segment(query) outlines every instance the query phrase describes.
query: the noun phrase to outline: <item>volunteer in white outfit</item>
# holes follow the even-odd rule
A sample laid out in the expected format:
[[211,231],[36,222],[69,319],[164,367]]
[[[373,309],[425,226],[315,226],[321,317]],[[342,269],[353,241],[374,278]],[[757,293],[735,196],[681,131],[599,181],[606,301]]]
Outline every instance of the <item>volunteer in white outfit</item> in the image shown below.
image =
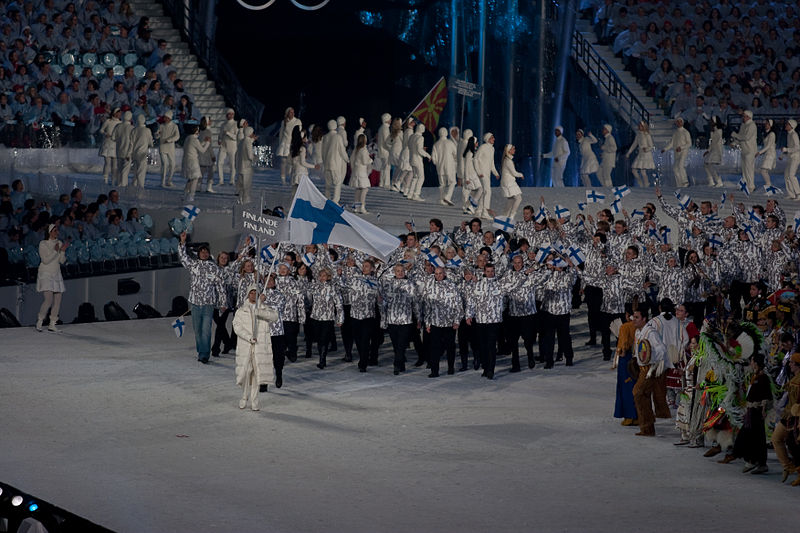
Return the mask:
[[199,131],[198,126],[186,124],[185,129],[187,135],[183,147],[182,172],[183,177],[187,180],[184,192],[186,200],[190,202],[194,200],[195,195],[198,184],[202,178],[202,171],[200,165],[200,160],[201,154],[207,151],[211,145],[210,141],[202,142],[199,139]]
[[443,127],[438,130],[439,138],[434,144],[432,149],[431,156],[432,161],[436,168],[439,181],[440,198],[439,203],[442,205],[454,205],[451,199],[456,181],[456,153],[457,149],[456,145],[452,140],[448,138],[448,130]]
[[292,139],[290,149],[290,153],[292,165],[291,177],[292,179],[292,193],[295,193],[300,182],[303,177],[308,177],[308,169],[317,169],[320,167],[306,161],[307,153],[306,147],[307,141],[304,130],[297,125],[292,132]]
[[162,176],[161,185],[165,188],[173,188],[172,179],[175,169],[175,143],[180,139],[180,134],[177,126],[172,120],[172,110],[167,110],[163,116],[163,123],[159,126],[156,136],[159,140],[159,149],[161,165],[161,172]]
[[414,201],[425,201],[421,196],[421,190],[424,184],[425,179],[424,166],[424,159],[430,160],[431,156],[425,151],[424,144],[424,138],[425,126],[419,123],[416,127],[415,133],[410,142],[410,163],[413,170],[413,179],[409,191],[408,198]]
[[617,145],[615,139],[611,133],[613,128],[610,124],[605,124],[601,132],[604,138],[603,144],[601,148],[602,156],[599,177],[602,185],[606,187],[613,187],[612,176],[612,172],[616,165]]
[[311,161],[318,172],[315,172],[315,176],[319,176],[324,181],[324,173],[321,169],[323,164],[323,152],[322,148],[323,144],[324,132],[321,126],[315,125],[310,129],[310,143],[305,143],[305,146],[310,149],[311,155]]
[[413,170],[410,164],[410,153],[409,142],[414,133],[415,120],[410,117],[406,120],[406,125],[403,130],[402,147],[399,158],[399,167],[400,171],[397,174],[395,183],[393,183],[393,188],[407,196],[413,174]]
[[583,129],[578,129],[576,133],[576,139],[578,143],[581,157],[581,162],[579,170],[581,181],[584,187],[591,187],[591,174],[596,174],[600,168],[595,154],[591,146],[597,143],[597,140],[590,131],[584,136]]
[[218,142],[219,148],[217,160],[218,170],[218,185],[224,185],[224,167],[226,159],[229,159],[230,171],[230,180],[232,185],[235,184],[236,174],[235,160],[236,156],[238,127],[234,119],[235,111],[229,107],[226,111],[226,119],[220,131],[218,138]]
[[121,123],[117,125],[112,135],[116,144],[116,151],[118,163],[118,173],[115,177],[114,182],[114,186],[127,187],[132,161],[132,135],[134,128],[131,122],[133,114],[129,111],[125,111],[123,115]]
[[741,159],[742,175],[750,192],[755,190],[754,178],[755,168],[755,157],[757,149],[757,128],[752,118],[753,114],[751,110],[745,110],[742,115],[743,122],[738,131],[732,134],[732,139],[740,144],[741,152]]
[[391,123],[389,136],[387,143],[389,154],[389,159],[391,167],[390,189],[395,191],[400,190],[393,187],[398,181],[400,170],[400,157],[403,147],[403,135],[402,122],[400,118],[395,118]]
[[296,126],[302,127],[302,122],[295,115],[295,110],[291,107],[287,107],[285,111],[283,120],[279,132],[279,142],[277,155],[280,159],[280,175],[282,184],[286,186],[286,179],[287,175],[290,171],[291,163],[290,152],[292,136],[292,132]]
[[[457,169],[457,173],[458,179],[457,184],[461,187],[462,197],[462,206],[469,207],[468,198],[470,194],[470,190],[466,184],[466,180],[465,153],[469,139],[474,135],[471,129],[465,129],[457,145],[457,158],[458,162]],[[471,171],[474,172],[474,164]]]
[[[200,154],[200,161],[201,175],[205,177],[206,186],[205,191],[211,193],[215,192],[213,188],[214,166],[215,158],[213,149],[208,149]],[[199,139],[201,143],[208,142],[211,146],[213,138],[211,131],[211,119],[207,117],[202,117],[200,121],[199,130]],[[199,185],[202,191],[202,176]]]
[[513,159],[516,150],[514,145],[507,144],[504,149],[503,161],[501,167],[500,187],[504,195],[507,199],[507,204],[503,214],[506,217],[514,218],[517,210],[521,202],[521,190],[516,181],[517,179],[524,178],[524,175],[516,170]]
[[563,134],[564,133],[563,126],[557,126],[554,133],[555,138],[551,152],[543,154],[541,158],[552,158],[553,162],[551,168],[551,182],[553,187],[564,187],[563,176],[567,160],[570,154],[569,144]]
[[649,187],[649,178],[646,171],[655,169],[653,154],[654,144],[649,129],[649,125],[644,121],[640,121],[638,125],[638,130],[634,141],[627,153],[625,157],[629,158],[635,149],[638,148],[637,155],[632,164],[632,172],[637,182],[640,187]]
[[47,229],[47,237],[39,243],[39,255],[41,259],[38,269],[37,280],[37,292],[44,293],[44,300],[39,311],[36,324],[36,331],[42,331],[43,320],[47,315],[48,308],[50,310],[50,321],[48,329],[53,332],[59,331],[56,325],[58,318],[62,297],[65,287],[61,273],[60,266],[66,262],[65,251],[71,243],[64,243],[58,240],[58,227],[54,224],[50,224]]
[[675,177],[676,187],[688,187],[689,183],[686,171],[686,160],[692,143],[691,136],[688,131],[684,128],[684,120],[678,117],[675,121],[676,128],[670,140],[661,152],[664,153],[668,150],[674,150],[673,172]]
[[362,133],[356,140],[355,148],[350,159],[352,174],[350,185],[355,189],[355,203],[357,204],[355,212],[362,214],[368,214],[365,203],[366,196],[371,184],[369,179],[369,175],[372,165],[372,160],[366,145],[367,142],[366,135]]
[[492,133],[488,132],[483,136],[484,143],[478,149],[475,158],[475,167],[479,177],[483,191],[483,195],[479,215],[482,218],[492,218],[489,212],[491,205],[491,175],[499,179],[499,174],[496,168],[494,158],[495,150],[494,148],[495,138]]
[[342,138],[345,149],[349,145],[346,132],[346,120],[344,116],[340,116],[336,118],[337,128],[337,132]]
[[723,185],[718,169],[721,164],[724,143],[723,136],[723,126],[719,117],[715,116],[711,118],[711,126],[708,150],[704,152],[703,156],[704,162],[704,168],[708,181],[707,186],[722,187]]
[[335,120],[331,120],[327,123],[329,131],[324,137],[322,142],[323,162],[325,173],[325,196],[338,204],[340,199],[341,189],[342,184],[346,175],[348,158],[342,137],[337,131],[337,124]]
[[787,194],[790,199],[796,199],[800,198],[800,185],[798,185],[797,172],[800,161],[800,141],[796,130],[797,122],[793,119],[789,119],[786,124],[787,138],[787,146],[782,148],[782,153],[787,154],[788,158],[784,173],[784,177],[787,190]]
[[113,179],[116,175],[117,162],[116,157],[116,144],[112,137],[114,129],[120,124],[120,120],[121,112],[119,108],[114,108],[111,114],[103,123],[99,131],[103,136],[103,141],[99,153],[100,156],[104,158],[103,178],[104,183],[108,184],[110,178]]
[[237,154],[236,167],[239,174],[239,180],[236,181],[237,190],[240,200],[244,204],[250,203],[251,199],[253,169],[252,165],[254,160],[253,143],[257,138],[252,127],[248,126],[243,129],[243,136],[237,147],[236,154]]
[[144,190],[147,170],[147,158],[149,150],[153,145],[153,139],[151,130],[146,125],[146,118],[144,114],[137,115],[137,125],[133,132],[132,139],[132,160],[134,168],[135,186],[139,188],[139,194]]
[[[477,151],[477,138],[473,136],[469,137],[462,156],[464,160],[464,176],[463,187],[465,192],[463,210],[464,214],[475,214],[480,213],[484,193],[481,181],[478,175],[475,163],[475,155]],[[470,199],[471,197],[476,206],[471,205]],[[465,130],[465,133],[471,133],[471,130]]]
[[358,122],[359,126],[355,132],[353,138],[353,142],[352,146],[355,147],[358,143],[358,137],[363,134],[366,135],[366,128],[367,124],[364,118],[359,117]]
[[764,156],[759,164],[759,169],[767,187],[771,187],[771,179],[770,172],[776,168],[776,136],[772,129],[773,123],[773,119],[768,119],[765,124],[762,149],[757,152],[755,156]]
[[385,112],[381,117],[381,125],[378,130],[376,138],[377,158],[376,163],[377,169],[380,173],[380,179],[379,186],[387,190],[391,188],[391,170],[390,153],[391,145],[389,141],[391,132],[390,124],[391,122],[391,115]]

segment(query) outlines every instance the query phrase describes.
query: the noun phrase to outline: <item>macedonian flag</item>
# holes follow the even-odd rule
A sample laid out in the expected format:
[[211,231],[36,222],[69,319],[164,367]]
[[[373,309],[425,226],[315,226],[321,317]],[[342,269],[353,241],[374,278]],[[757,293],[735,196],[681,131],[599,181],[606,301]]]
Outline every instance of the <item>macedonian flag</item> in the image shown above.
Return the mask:
[[425,126],[426,130],[433,132],[438,124],[439,118],[447,102],[447,86],[445,78],[443,76],[429,92],[420,103],[410,114],[415,117]]

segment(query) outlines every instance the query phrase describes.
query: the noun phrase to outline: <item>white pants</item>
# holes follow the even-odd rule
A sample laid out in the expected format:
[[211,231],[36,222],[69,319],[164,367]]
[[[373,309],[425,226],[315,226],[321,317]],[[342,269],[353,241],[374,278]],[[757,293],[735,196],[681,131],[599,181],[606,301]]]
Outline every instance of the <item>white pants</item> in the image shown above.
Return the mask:
[[168,151],[160,150],[161,171],[162,177],[162,186],[166,184],[172,185],[172,179],[175,169],[175,156],[174,151]]
[[235,184],[236,172],[236,163],[235,159],[237,147],[235,141],[224,141],[220,146],[218,154],[218,162],[217,160],[219,183],[220,185],[224,184],[224,166],[226,158],[229,158],[231,184]]
[[581,173],[580,176],[581,181],[584,187],[588,188],[592,188],[591,179],[591,174],[585,174]]
[[237,180],[236,185],[242,204],[246,204],[250,202],[251,198],[251,194],[253,173],[252,167],[248,167],[241,170],[239,176],[239,180]]
[[362,204],[355,209],[357,213],[366,213],[366,204],[365,202],[368,190],[368,188],[360,188],[356,190],[354,199],[356,204]]
[[187,178],[184,190],[186,200],[190,201],[194,200],[195,195],[198,183],[201,179],[199,177],[195,178]]
[[337,176],[333,171],[327,170],[325,172],[325,196],[334,202],[338,204],[340,200],[341,191],[341,187],[344,180],[344,176]]
[[632,172],[637,182],[640,187],[649,187],[649,178],[647,173],[647,169],[633,168]]
[[551,168],[551,178],[552,186],[557,188],[561,188],[565,186],[563,182],[563,175],[565,168],[565,164],[561,162],[557,162],[553,161]]
[[385,189],[391,189],[391,166],[388,159],[388,153],[387,156],[381,159],[382,163],[382,167],[380,169],[380,179],[379,186]]
[[135,186],[141,189],[145,188],[146,175],[147,169],[147,154],[143,154],[145,155],[137,156],[133,161]]
[[[205,176],[205,191],[209,191],[212,187],[213,183],[214,171],[214,164],[201,166],[201,180],[203,179],[202,176]],[[200,189],[203,190],[202,184]]]
[[716,185],[722,183],[721,178],[718,171],[719,164],[714,164],[704,163],[704,168],[708,181],[708,185]]
[[104,160],[103,177],[104,183],[109,184],[109,177],[113,177],[116,176],[117,158],[110,156],[104,156]]
[[771,177],[770,173],[771,169],[764,168],[760,168],[760,172],[764,180],[765,184],[767,187],[771,186]]
[[514,218],[517,210],[522,200],[521,195],[515,195],[507,198],[507,204],[505,209],[504,216],[507,217]]
[[609,158],[604,158],[600,166],[600,171],[598,176],[602,186],[607,187],[612,187],[613,185],[612,179],[611,175],[615,165],[615,161]]
[[45,291],[43,292],[44,300],[38,314],[38,320],[39,322],[43,321],[47,314],[48,309],[50,309],[50,325],[55,326],[58,319],[61,302],[63,293],[59,292]]
[[684,187],[689,186],[689,183],[686,171],[686,160],[688,153],[685,149],[680,152],[675,152],[674,158],[673,169],[676,185],[678,187]]
[[280,163],[280,173],[282,184],[286,185],[286,177],[290,172],[291,162],[291,158],[287,156],[282,156]]
[[755,188],[754,182],[755,166],[755,154],[742,151],[741,156],[742,175],[747,185],[748,189],[752,192]]
[[[464,188],[464,203],[463,210],[473,213],[479,214],[481,212],[484,190],[480,187],[476,187],[478,188],[470,189]],[[469,200],[470,196],[478,206],[473,208]]]
[[792,198],[800,196],[800,185],[798,185],[797,172],[800,165],[800,157],[792,157],[790,156],[787,162],[784,173],[787,190],[787,195]]
[[455,176],[449,175],[441,175],[440,173],[439,178],[440,200],[446,203],[452,201],[452,195],[455,187],[456,181]]
[[247,364],[243,381],[243,394],[239,405],[240,409],[244,409],[249,398],[251,403],[251,407],[254,411],[259,409],[259,399],[258,401],[259,387],[258,378],[252,363],[250,360]]
[[424,183],[425,178],[423,161],[412,163],[413,177],[409,190],[409,197],[419,197],[421,194],[421,190]]
[[491,174],[488,176],[486,176],[480,179],[483,192],[482,200],[479,205],[480,214],[488,214],[488,211],[491,207]]
[[127,187],[128,183],[128,178],[131,170],[132,164],[132,160],[129,156],[128,158],[121,158],[119,162],[118,169],[118,174],[115,180],[116,181],[115,185],[122,187]]

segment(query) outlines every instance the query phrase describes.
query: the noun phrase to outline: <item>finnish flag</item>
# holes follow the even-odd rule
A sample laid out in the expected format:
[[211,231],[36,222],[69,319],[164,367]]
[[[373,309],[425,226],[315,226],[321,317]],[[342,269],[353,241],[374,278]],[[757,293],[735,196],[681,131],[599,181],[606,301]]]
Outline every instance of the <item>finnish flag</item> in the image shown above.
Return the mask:
[[538,263],[543,263],[547,258],[553,251],[549,245],[545,247],[541,247],[537,252],[535,258]]
[[557,219],[563,219],[568,218],[570,217],[570,213],[569,209],[565,207],[558,204],[556,204],[554,208],[554,212],[556,216]]
[[362,251],[386,261],[389,254],[400,245],[400,240],[382,229],[345,210],[325,197],[305,175],[301,180],[295,195],[287,218],[290,223],[290,237],[287,242],[298,244],[336,244]]
[[439,256],[435,254],[430,253],[426,255],[426,259],[435,267],[443,267],[445,266],[443,261],[442,260]]
[[688,208],[692,200],[690,196],[686,195],[685,196],[681,195],[678,195],[678,202],[682,209],[684,210],[688,210]]
[[584,263],[586,259],[585,255],[579,247],[573,245],[568,248],[568,257],[574,262],[578,265]]
[[770,196],[781,194],[782,194],[782,190],[772,185],[768,186],[764,184],[764,188],[767,195]]
[[510,234],[515,228],[512,218],[508,217],[495,217],[493,220],[493,227],[494,227]]
[[623,197],[628,195],[631,191],[627,185],[622,185],[613,188],[612,191],[614,195],[617,199],[622,199]]
[[745,193],[746,196],[750,196],[750,192],[746,182],[743,178],[739,180],[738,184],[741,191]]
[[312,266],[315,263],[316,259],[314,254],[309,252],[304,254],[301,259],[304,264],[308,267]]
[[794,232],[796,233],[798,232],[798,228],[800,228],[800,210],[799,210],[795,213],[794,218]]
[[497,238],[493,248],[496,252],[500,252],[504,251],[506,245],[506,241],[504,237],[500,234]]
[[586,199],[587,203],[605,203],[605,196],[604,194],[592,189],[586,191]]
[[621,200],[617,199],[610,204],[610,210],[615,214],[619,213],[621,210]]
[[181,216],[189,221],[193,221],[200,213],[200,209],[193,205],[187,205],[182,208]]
[[273,261],[276,255],[277,251],[272,245],[266,245],[260,249],[260,256],[261,260],[265,263]]
[[476,200],[470,195],[469,194],[468,199],[469,203],[473,209],[476,209],[478,206],[478,204]]
[[457,256],[451,259],[450,259],[447,266],[455,268],[457,268],[461,267],[463,262],[462,259]]
[[644,217],[645,213],[643,210],[635,209],[634,210],[631,214],[632,218],[639,218]]
[[183,334],[184,324],[185,326],[185,322],[180,316],[172,323],[172,327],[176,337],[181,338]]

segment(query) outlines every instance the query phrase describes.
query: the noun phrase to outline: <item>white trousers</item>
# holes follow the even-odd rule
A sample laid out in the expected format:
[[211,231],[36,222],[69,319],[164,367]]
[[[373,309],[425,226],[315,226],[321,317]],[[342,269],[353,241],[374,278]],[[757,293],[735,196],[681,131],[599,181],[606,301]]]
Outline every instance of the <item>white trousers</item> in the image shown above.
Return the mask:
[[742,175],[746,183],[749,190],[752,191],[755,189],[754,181],[755,169],[755,154],[742,151],[741,154]]
[[175,171],[175,156],[174,152],[160,150],[161,171],[162,179],[162,186],[166,184],[172,185],[172,178]]
[[551,178],[552,186],[557,188],[561,188],[565,186],[563,182],[563,175],[565,168],[565,164],[561,162],[557,162],[553,161],[551,168]]
[[116,177],[117,158],[109,156],[104,156],[104,160],[103,177],[104,183],[108,184],[110,176],[113,180],[114,175]]
[[63,293],[59,292],[45,291],[43,292],[44,300],[38,314],[38,321],[42,322],[47,315],[48,308],[50,310],[50,325],[55,326],[58,319],[61,302]]
[[608,158],[603,158],[600,167],[600,171],[598,177],[600,181],[602,186],[607,187],[613,187],[612,176],[612,172],[615,165],[615,161]]
[[504,212],[504,216],[507,217],[514,218],[517,210],[522,200],[521,195],[515,195],[507,198],[507,204]]
[[229,159],[230,175],[231,184],[235,184],[236,172],[236,163],[235,159],[237,146],[235,141],[224,141],[220,146],[218,154],[218,162],[217,160],[219,183],[220,185],[224,184],[224,167],[226,158]]
[[684,187],[689,186],[689,183],[686,171],[686,160],[688,153],[685,149],[680,152],[675,152],[674,158],[673,169],[676,185],[678,187]]

